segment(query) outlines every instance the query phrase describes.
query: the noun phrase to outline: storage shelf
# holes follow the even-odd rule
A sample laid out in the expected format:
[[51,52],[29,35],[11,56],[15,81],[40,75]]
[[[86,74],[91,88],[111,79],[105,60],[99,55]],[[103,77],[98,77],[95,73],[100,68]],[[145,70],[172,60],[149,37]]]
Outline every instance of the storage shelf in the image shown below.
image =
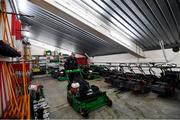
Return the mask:
[[18,52],[13,48],[9,45],[1,40],[0,41],[0,55],[8,57],[21,57],[21,54]]

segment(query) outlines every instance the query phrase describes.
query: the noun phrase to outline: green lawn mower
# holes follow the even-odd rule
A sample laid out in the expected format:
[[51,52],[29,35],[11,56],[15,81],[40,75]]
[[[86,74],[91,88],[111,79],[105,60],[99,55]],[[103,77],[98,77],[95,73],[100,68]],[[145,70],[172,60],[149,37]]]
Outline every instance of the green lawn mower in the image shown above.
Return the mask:
[[65,73],[65,70],[61,70],[59,73],[59,75],[57,79],[59,81],[64,81],[68,80],[68,78]]
[[101,107],[107,105],[110,107],[112,106],[112,102],[108,97],[105,92],[100,91],[98,87],[94,85],[92,85],[90,86],[88,82],[84,80],[82,76],[81,71],[80,69],[76,69],[74,70],[66,70],[67,77],[70,79],[68,79],[67,94],[67,100],[71,106],[72,106],[74,110],[81,114],[83,117],[87,118],[90,111],[96,110],[96,109]]
[[101,77],[98,72],[94,72],[90,69],[88,68],[84,68],[81,72],[84,79],[90,80],[94,80],[100,78]]
[[51,73],[50,73],[53,78],[58,80],[59,81],[64,81],[68,80],[68,79],[65,73],[65,70],[63,69],[59,71],[59,69],[55,69],[51,70]]

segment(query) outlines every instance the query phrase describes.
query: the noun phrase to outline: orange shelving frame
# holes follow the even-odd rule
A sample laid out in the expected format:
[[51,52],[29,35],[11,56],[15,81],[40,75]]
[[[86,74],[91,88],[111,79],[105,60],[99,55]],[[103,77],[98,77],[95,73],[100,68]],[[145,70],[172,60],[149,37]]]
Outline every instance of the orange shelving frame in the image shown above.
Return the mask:
[[[1,80],[0,84],[0,88],[1,102],[3,113],[3,118],[6,119],[14,118],[19,119],[30,119],[30,96],[28,92],[28,83],[26,73],[29,70],[27,70],[25,62],[22,62],[21,64],[23,69],[22,72],[22,79],[23,81],[17,81],[16,73],[15,72],[12,66],[12,63],[2,62],[0,64],[1,69],[0,74]],[[6,97],[1,95],[6,95]],[[3,104],[6,103],[5,105]],[[23,84],[21,83],[23,82]],[[5,90],[2,90],[3,89]]]
[[[30,96],[28,92],[28,87],[30,80],[30,74],[26,74],[29,72],[29,68],[27,64],[23,61],[18,63],[18,67],[19,65],[21,69],[22,76],[17,76],[17,70],[14,63],[10,63],[2,61],[2,63],[0,60],[0,102],[2,114],[2,118],[7,119],[30,119]],[[8,48],[17,54],[18,53],[14,45],[13,37],[12,32],[10,25],[11,25],[8,18],[6,6],[6,0],[1,0],[0,3],[1,10],[0,11],[0,25],[3,26],[2,31],[3,31],[1,44],[0,48],[3,48],[5,46],[10,47]],[[6,52],[8,52],[8,50],[4,51],[0,51],[1,53]],[[14,56],[10,56],[8,57],[12,57]]]

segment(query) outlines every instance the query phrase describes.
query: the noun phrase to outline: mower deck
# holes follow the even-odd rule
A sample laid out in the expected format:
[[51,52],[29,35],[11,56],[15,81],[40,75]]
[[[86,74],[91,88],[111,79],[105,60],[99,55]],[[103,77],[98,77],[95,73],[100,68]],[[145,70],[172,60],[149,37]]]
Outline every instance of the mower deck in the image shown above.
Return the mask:
[[61,77],[63,76],[60,76],[56,79],[59,81],[65,81],[69,79],[65,76]]
[[88,113],[101,107],[107,105],[110,107],[111,107],[112,103],[112,102],[107,96],[105,92],[101,92],[99,93],[94,96],[93,96],[86,98],[80,98],[76,97],[73,95],[69,93],[67,93],[67,99],[69,103],[73,108],[74,110],[78,112],[84,117],[88,117]]

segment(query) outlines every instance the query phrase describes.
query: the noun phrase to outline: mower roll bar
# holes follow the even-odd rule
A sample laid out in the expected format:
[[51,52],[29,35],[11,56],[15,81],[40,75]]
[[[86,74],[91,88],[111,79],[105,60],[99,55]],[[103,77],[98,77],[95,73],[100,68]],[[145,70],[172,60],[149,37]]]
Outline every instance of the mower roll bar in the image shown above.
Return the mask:
[[128,65],[125,63],[120,63],[119,66],[120,67],[119,70],[121,73],[125,74],[124,68],[122,68]]
[[[141,72],[142,70],[142,74],[143,72],[145,76],[146,74],[142,68],[145,67],[149,68],[149,72],[151,75],[155,75],[155,71],[152,69],[154,65],[150,63],[140,63],[138,67],[140,70]],[[144,67],[144,65],[145,65],[145,66]]]
[[180,68],[180,67],[177,67],[177,64],[170,63],[166,64],[168,63],[158,62],[147,62],[143,63],[118,63],[118,65],[113,65],[109,63],[108,65],[103,65],[110,70],[111,67],[116,68],[116,66],[121,73],[126,74],[126,72],[125,68],[127,68],[131,73],[135,74],[137,73],[133,70],[136,70],[133,68],[137,68],[143,75],[147,75],[147,74],[144,70],[144,68],[148,68],[149,69],[149,73],[152,75],[156,75],[156,73],[153,69],[153,68],[157,68],[161,70],[163,74],[168,70],[168,71],[172,71],[172,68]]
[[[128,69],[135,75],[136,74],[133,69],[134,68],[131,68],[136,66],[136,64],[137,63],[129,63],[128,65]],[[135,65],[135,66],[131,66],[134,65]]]
[[166,72],[169,68],[169,71],[172,71],[172,68],[176,68],[177,66],[177,64],[172,63],[170,64],[157,64],[153,67],[158,68],[160,68],[163,74],[165,74],[165,70]]
[[141,64],[137,64],[137,66],[140,72],[145,76],[146,74],[142,68],[142,65],[144,64],[139,63]]
[[156,75],[155,71],[151,68],[153,67],[149,65],[149,71],[151,75]]

